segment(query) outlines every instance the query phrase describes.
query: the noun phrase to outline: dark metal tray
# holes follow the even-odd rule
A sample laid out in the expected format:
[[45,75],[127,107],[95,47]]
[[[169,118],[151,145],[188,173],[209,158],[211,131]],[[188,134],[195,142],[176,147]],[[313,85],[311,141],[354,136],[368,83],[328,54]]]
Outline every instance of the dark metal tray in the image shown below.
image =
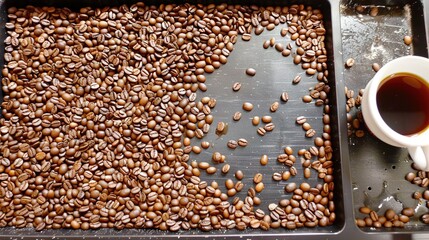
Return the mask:
[[[208,233],[197,231],[185,231],[177,233],[138,229],[126,229],[119,231],[111,229],[102,229],[94,231],[46,230],[37,233],[32,229],[0,228],[0,238],[113,238],[204,238],[291,239],[392,239],[391,235],[367,233],[386,230],[365,229],[361,231],[355,224],[354,219],[359,214],[355,210],[363,204],[363,188],[372,187],[371,194],[381,191],[383,180],[377,176],[384,174],[389,186],[402,189],[388,192],[395,193],[411,193],[411,184],[405,181],[401,175],[410,170],[410,163],[403,151],[382,144],[368,134],[362,139],[348,138],[347,133],[344,87],[355,88],[363,88],[372,75],[370,65],[359,67],[359,61],[363,61],[361,46],[372,42],[373,38],[357,31],[361,30],[357,24],[361,21],[352,10],[357,3],[352,1],[326,0],[318,1],[304,0],[297,1],[225,1],[230,4],[287,5],[294,3],[301,3],[321,9],[324,15],[325,27],[327,31],[325,43],[328,51],[329,74],[332,139],[332,144],[334,151],[334,171],[336,215],[336,222],[330,227],[303,228],[292,231],[281,228],[264,232],[260,230],[231,231],[212,231]],[[285,167],[278,164],[275,159],[285,146],[291,146],[296,150],[310,147],[313,141],[305,138],[302,129],[294,123],[297,116],[304,115],[318,133],[322,132],[322,108],[303,103],[300,98],[318,81],[314,77],[307,77],[301,67],[292,63],[292,57],[284,57],[273,49],[264,50],[261,43],[273,36],[283,43],[290,42],[289,38],[280,38],[279,27],[271,31],[265,31],[259,36],[253,36],[250,42],[238,41],[226,64],[212,74],[207,75],[208,92],[198,92],[198,97],[208,96],[217,98],[218,102],[213,111],[215,119],[210,132],[204,139],[211,142],[215,145],[198,155],[191,155],[192,160],[209,161],[212,151],[221,151],[226,154],[231,168],[230,172],[226,177],[219,174],[201,177],[208,181],[219,180],[219,184],[227,178],[233,178],[234,170],[241,169],[245,174],[244,183],[250,187],[254,173],[259,172],[264,174],[266,188],[259,196],[263,202],[260,209],[266,209],[267,204],[288,196],[284,194],[283,188],[286,182],[271,182],[271,173]],[[402,31],[411,30],[413,37],[412,49],[402,49],[398,55],[381,56],[380,64],[401,55],[412,53],[427,56],[427,40],[428,27],[422,24],[429,15],[426,3],[414,0],[408,2],[381,0],[376,5],[402,9],[407,8],[406,13],[412,15],[411,21],[397,23],[404,15],[404,10],[390,18],[386,10],[373,20],[386,20],[385,25],[398,24]],[[4,55],[5,24],[7,20],[6,9],[11,6],[23,6],[27,5],[68,7],[75,10],[85,6],[101,7],[105,5],[116,6],[134,1],[93,1],[89,0],[75,1],[70,0],[58,1],[49,0],[37,1],[28,0],[22,1],[1,0],[0,5],[0,55]],[[288,103],[282,104],[276,113],[272,115],[277,128],[263,138],[256,134],[256,128],[250,123],[250,118],[255,115],[263,116],[269,113],[269,104],[278,100],[282,91],[288,91],[290,99]],[[232,122],[232,113],[241,110],[241,104],[245,101],[251,102],[256,106],[251,113],[244,112],[240,122]],[[248,147],[232,151],[226,148],[227,140],[243,137],[250,141]],[[220,121],[229,123],[228,134],[218,137],[214,132],[215,124]],[[416,225],[402,229],[390,229],[395,233],[420,231],[429,229],[416,222]],[[352,56],[358,61],[354,68],[345,70],[343,61]],[[263,167],[259,165],[259,156],[266,153],[270,160],[268,165]],[[243,73],[248,66],[257,69],[256,77],[248,77]],[[242,89],[235,94],[230,87],[236,80],[243,84]],[[388,163],[370,159],[383,155],[383,151],[390,156]],[[299,173],[293,181],[298,183],[303,181],[301,164],[296,164]],[[296,74],[301,74],[304,79],[297,85],[292,85],[291,81]],[[311,185],[320,182],[314,172],[308,181]],[[155,1],[145,1],[146,5],[160,3]],[[402,34],[398,34],[397,46],[402,40]],[[201,1],[205,4],[219,2],[215,1]],[[388,34],[390,30],[384,30],[379,34]],[[3,66],[4,60],[0,57],[0,65]],[[389,50],[392,45],[385,45]],[[397,168],[392,170],[392,164]],[[353,38],[356,34],[361,37]],[[352,191],[353,185],[357,190]]]

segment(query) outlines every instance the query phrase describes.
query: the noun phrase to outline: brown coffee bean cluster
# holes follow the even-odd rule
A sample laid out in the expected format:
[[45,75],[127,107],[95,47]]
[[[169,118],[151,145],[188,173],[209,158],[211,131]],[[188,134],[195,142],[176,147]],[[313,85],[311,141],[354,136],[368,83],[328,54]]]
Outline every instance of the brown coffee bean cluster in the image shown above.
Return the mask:
[[359,212],[367,216],[363,218],[358,218],[354,221],[358,227],[372,227],[379,228],[383,227],[387,228],[396,227],[404,227],[406,223],[410,222],[410,217],[414,216],[414,208],[404,208],[401,212],[401,214],[397,214],[394,210],[390,209],[386,210],[384,214],[380,215],[376,212],[367,207],[360,207]]
[[364,137],[365,133],[365,126],[360,107],[364,90],[365,89],[360,89],[357,96],[355,96],[355,94],[354,90],[349,89],[345,87],[346,104],[347,120],[348,136]]
[[[264,230],[281,227],[289,229],[331,225],[335,220],[332,173],[332,153],[328,128],[323,131],[328,134],[315,139],[316,150],[308,150],[311,156],[317,157],[313,167],[325,182],[314,187],[304,183],[295,189],[292,197],[270,205],[268,213],[256,208],[262,201],[256,194],[265,188],[262,181],[249,189],[244,200],[236,197],[231,201],[227,201],[245,187],[241,181],[226,180],[227,193],[222,192],[217,182],[208,183],[200,178],[202,170],[214,175],[218,169],[207,162],[189,162],[191,152],[197,154],[202,151],[201,147],[191,145],[191,138],[204,138],[214,120],[210,110],[216,106],[216,98],[197,98],[197,91],[207,91],[205,74],[213,72],[225,64],[239,36],[246,41],[251,39],[250,33],[260,34],[264,29],[271,30],[280,23],[288,25],[288,31],[298,47],[294,62],[302,66],[310,76],[318,72],[317,80],[327,83],[326,51],[324,44],[323,16],[319,10],[301,5],[262,8],[256,6],[175,4],[148,6],[140,2],[135,4],[97,9],[88,7],[76,12],[66,8],[43,7],[9,8],[5,49],[5,66],[2,71],[4,98],[0,123],[0,226],[32,227],[39,231],[45,229],[152,228],[172,231],[195,229],[203,230],[260,228]],[[214,164],[224,163],[226,156],[216,151],[211,157]],[[274,124],[263,118],[263,133],[274,130]],[[228,125],[220,121],[216,129],[219,134],[226,134]],[[329,123],[329,105],[324,105],[324,113]],[[239,139],[236,145],[247,146],[246,139]],[[222,166],[222,173],[229,173],[229,164]],[[292,48],[276,44],[278,51]],[[297,175],[297,170],[291,165],[290,175]],[[203,149],[209,148],[209,143],[200,143]],[[274,39],[269,44],[274,47]],[[255,75],[256,71],[247,74]]]

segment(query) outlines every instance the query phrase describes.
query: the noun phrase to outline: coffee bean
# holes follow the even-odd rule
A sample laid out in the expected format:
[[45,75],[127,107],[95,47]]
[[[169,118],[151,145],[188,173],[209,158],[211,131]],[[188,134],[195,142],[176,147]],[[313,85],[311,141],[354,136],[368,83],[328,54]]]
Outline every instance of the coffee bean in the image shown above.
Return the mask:
[[262,192],[265,187],[263,182],[258,182],[260,183],[257,183],[255,187],[255,191],[259,193],[260,192]]
[[246,139],[242,138],[238,139],[237,142],[238,146],[244,147],[248,145],[248,141]]
[[393,211],[395,210],[390,209],[386,210],[386,211],[384,215],[385,216],[387,220],[391,220],[394,219],[395,215],[396,217],[396,213]]
[[421,217],[421,221],[426,224],[429,224],[429,215],[427,212],[425,215],[424,213]]
[[272,178],[274,181],[281,181],[282,179],[282,174],[275,172],[277,173],[273,173]]
[[297,77],[296,75],[292,81],[293,84],[297,84],[301,81],[302,77],[299,75],[297,75]]
[[276,112],[279,106],[279,103],[277,102],[275,102],[271,104],[270,109],[271,112]]
[[237,82],[235,82],[232,87],[233,91],[239,91],[241,87],[241,83]]
[[246,70],[246,74],[250,76],[255,76],[256,74],[256,70],[252,68],[247,68]]
[[242,115],[241,112],[235,112],[233,116],[233,120],[235,121],[239,121],[240,120]]
[[212,155],[212,161],[215,163],[221,163],[222,161],[222,154],[218,152],[214,152]]
[[265,125],[264,128],[266,132],[271,132],[275,127],[276,126],[272,123],[269,123]]
[[302,97],[303,102],[306,103],[310,103],[312,101],[312,97],[308,95],[306,95]]
[[261,182],[262,182],[263,175],[261,173],[257,173],[256,175],[255,173],[253,180],[255,184],[257,184]]
[[271,47],[273,47],[275,45],[276,41],[274,37],[270,38],[269,42]]
[[265,42],[264,40],[263,47],[265,49],[266,49],[270,47],[270,40],[266,40]]
[[350,58],[346,60],[345,66],[348,68],[350,68],[354,65],[355,61],[353,58]]
[[291,53],[292,52],[288,49],[284,49],[281,53],[282,53],[282,56],[286,57],[290,55]]
[[251,111],[253,108],[253,104],[252,104],[248,102],[244,102],[242,106],[243,110],[247,111]]
[[216,167],[210,166],[212,167],[207,168],[206,170],[207,174],[212,174],[216,173],[217,170]]
[[281,95],[281,97],[280,97],[283,102],[287,102],[289,99],[288,93],[287,92],[283,92]]
[[237,170],[235,173],[235,178],[236,176],[237,180],[242,180],[244,178],[244,174],[241,170]]
[[251,39],[251,35],[247,33],[246,33],[242,35],[242,40],[245,41],[249,41]]
[[224,174],[228,173],[230,169],[230,165],[228,164],[226,164],[222,167],[221,172]]
[[264,136],[266,132],[266,131],[263,127],[259,127],[257,131],[258,134],[262,136]]
[[380,66],[378,63],[373,63],[372,65],[372,69],[376,72],[378,72],[381,67]]
[[282,52],[284,49],[284,48],[283,44],[279,43],[277,43],[275,44],[275,48],[278,52]]
[[297,187],[296,183],[290,183],[285,186],[285,191],[288,193],[290,193],[294,191]]
[[260,117],[256,116],[255,115],[252,119],[252,123],[255,127],[256,126],[260,123]]
[[210,143],[206,141],[202,141],[201,143],[201,147],[204,149],[206,149],[210,147]]
[[374,6],[375,7],[371,7],[370,12],[370,16],[374,17],[378,15],[379,10],[378,7]]
[[404,37],[404,43],[407,45],[411,45],[412,41],[412,37],[407,35]]
[[408,208],[404,208],[401,213],[406,216],[410,217],[414,216],[414,209],[409,207]]
[[238,146],[238,145],[237,141],[233,140],[229,140],[227,144],[228,148],[232,149],[236,149]]
[[260,164],[264,166],[268,163],[268,156],[266,155],[262,155],[260,159]]
[[268,115],[266,115],[262,117],[262,122],[267,124],[272,122],[272,117]]

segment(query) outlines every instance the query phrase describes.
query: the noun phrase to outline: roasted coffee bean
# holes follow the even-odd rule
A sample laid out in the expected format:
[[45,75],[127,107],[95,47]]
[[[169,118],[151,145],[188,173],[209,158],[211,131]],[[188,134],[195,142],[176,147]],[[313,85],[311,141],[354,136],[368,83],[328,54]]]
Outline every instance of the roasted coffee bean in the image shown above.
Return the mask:
[[253,104],[252,104],[248,102],[244,102],[242,106],[243,110],[247,111],[251,111],[253,108]]
[[265,42],[264,40],[263,47],[265,49],[266,49],[270,47],[270,40],[266,40]]
[[379,64],[377,63],[373,63],[372,65],[372,69],[376,72],[378,72],[380,69],[381,68]]
[[260,123],[260,117],[256,116],[255,115],[252,119],[252,123],[255,127],[256,126]]
[[353,58],[350,58],[346,60],[345,66],[348,68],[350,68],[354,65],[355,61]]
[[260,183],[257,183],[255,187],[255,191],[259,193],[260,192],[262,192],[265,187],[263,182],[258,182]]
[[240,120],[242,115],[241,112],[235,112],[233,116],[233,120],[235,121],[239,121]]
[[244,147],[248,145],[248,141],[246,139],[242,138],[238,139],[237,142],[238,146]]
[[242,180],[244,178],[244,174],[241,170],[237,170],[235,173],[235,177],[239,180]]
[[269,123],[265,125],[264,128],[267,132],[269,132],[274,131],[272,130],[276,127],[275,126],[273,123]]
[[287,92],[283,92],[281,95],[281,97],[280,97],[283,102],[287,102],[289,99],[288,93]]
[[262,155],[260,159],[260,164],[263,165],[263,166],[268,164],[268,156],[266,155]]
[[424,213],[421,217],[422,222],[426,224],[429,224],[429,215],[427,212],[425,215]]
[[302,97],[302,99],[304,103],[310,103],[312,101],[312,97],[310,95],[306,95]]
[[408,208],[404,208],[401,213],[406,216],[410,217],[414,216],[414,209],[409,207]]
[[304,116],[300,116],[296,118],[296,123],[300,125],[304,124],[304,122],[305,124],[307,120]]
[[248,68],[247,70],[246,68],[246,74],[250,76],[255,76],[256,74],[256,70],[252,68]]
[[226,124],[223,122],[219,122],[217,125],[216,131],[221,132],[219,133],[224,132],[225,128],[226,128]]
[[297,187],[296,183],[290,183],[285,186],[285,191],[289,193],[293,192]]
[[272,122],[272,118],[273,117],[266,115],[262,117],[262,122],[267,124]]
[[301,80],[302,79],[301,75],[297,75],[297,77],[296,75],[292,81],[293,84],[298,84]]
[[206,141],[202,141],[201,143],[201,147],[204,149],[206,149],[210,147],[210,143]]
[[279,106],[279,103],[277,102],[275,102],[271,104],[270,109],[271,112],[276,112]]
[[412,41],[412,37],[407,35],[404,37],[404,43],[407,45],[411,45]]
[[263,127],[259,127],[257,131],[258,134],[262,136],[264,136],[266,132],[266,131]]
[[262,182],[263,175],[260,173],[256,173],[258,174],[255,174],[253,179],[254,183],[258,184],[258,183]]
[[227,144],[228,148],[232,149],[236,149],[238,146],[238,142],[235,140],[229,140]]
[[224,174],[228,173],[230,169],[230,165],[228,164],[226,164],[222,167],[221,172]]
[[280,52],[281,52],[285,49],[284,48],[283,44],[279,43],[276,43],[275,45],[275,49]]
[[241,83],[237,82],[235,82],[232,87],[233,91],[239,91],[241,88]]
[[279,173],[273,173],[272,178],[273,180],[278,181],[282,180],[282,175]]

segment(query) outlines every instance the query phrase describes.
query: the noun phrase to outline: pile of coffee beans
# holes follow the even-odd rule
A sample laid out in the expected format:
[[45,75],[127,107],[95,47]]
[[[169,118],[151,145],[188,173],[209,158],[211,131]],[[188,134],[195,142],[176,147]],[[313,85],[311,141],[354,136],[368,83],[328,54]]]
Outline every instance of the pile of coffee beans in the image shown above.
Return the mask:
[[360,89],[357,96],[355,98],[355,94],[354,90],[345,87],[347,121],[348,136],[351,137],[351,136],[355,136],[359,138],[365,136],[365,126],[361,110],[360,108],[363,94],[364,93],[364,89]]
[[410,217],[413,217],[415,213],[413,208],[404,208],[401,212],[401,214],[397,214],[394,210],[390,209],[386,210],[383,215],[379,215],[374,211],[367,207],[361,207],[359,210],[360,213],[367,215],[368,216],[362,219],[358,217],[355,221],[358,227],[372,227],[379,228],[383,227],[387,228],[396,227],[403,227],[406,223],[410,222]]
[[[67,8],[41,7],[9,8],[5,45],[5,66],[2,71],[2,82],[4,97],[0,122],[0,226],[31,227],[38,231],[45,229],[151,228],[173,231],[193,229],[201,230],[258,228],[264,230],[281,227],[289,229],[333,225],[335,217],[332,151],[330,137],[326,56],[323,16],[320,10],[304,5],[269,7],[231,5],[207,5],[175,4],[150,6],[140,3],[115,7],[95,8],[87,7],[75,12]],[[282,37],[288,33],[298,48],[293,61],[303,67],[309,75],[316,74],[320,83],[309,96],[324,107],[323,121],[325,125],[323,136],[314,139],[315,146],[298,152],[304,159],[305,169],[316,169],[323,182],[314,186],[304,183],[292,190],[292,197],[270,205],[267,212],[256,208],[262,201],[256,194],[264,190],[264,181],[258,177],[254,187],[250,187],[245,198],[230,198],[243,189],[243,182],[230,179],[225,181],[226,193],[221,191],[217,182],[209,183],[200,178],[202,170],[213,175],[217,170],[215,164],[224,163],[226,156],[216,151],[212,156],[213,163],[189,161],[191,152],[197,154],[211,146],[210,142],[201,142],[201,147],[191,145],[191,138],[201,139],[208,134],[214,119],[211,113],[216,104],[216,99],[207,97],[197,98],[197,91],[207,91],[205,73],[211,73],[225,64],[239,36],[246,41],[250,40],[253,32],[259,35],[264,29],[271,30],[281,23],[288,27],[282,31]],[[278,161],[291,168],[281,176],[284,181],[297,174],[292,148],[285,148],[285,154],[278,157]],[[260,136],[275,128],[269,115],[261,118],[266,125],[257,129]],[[273,40],[269,44],[286,56],[290,54],[291,46],[284,47]],[[237,139],[228,143],[229,147],[247,146],[247,139]],[[215,133],[225,134],[228,127],[227,123],[219,122]],[[243,109],[250,112],[253,107],[251,103],[244,103]],[[274,113],[280,105],[276,101],[269,109]],[[245,72],[252,77],[257,72],[249,67]],[[229,173],[229,164],[222,166],[222,174]],[[243,178],[242,173],[236,172],[236,178]],[[261,164],[266,164],[267,158],[261,158]],[[254,125],[259,124],[259,118],[254,118]],[[310,132],[305,136],[313,137],[315,132]],[[234,90],[239,91],[239,85],[234,85]],[[286,102],[287,94],[281,97]]]

